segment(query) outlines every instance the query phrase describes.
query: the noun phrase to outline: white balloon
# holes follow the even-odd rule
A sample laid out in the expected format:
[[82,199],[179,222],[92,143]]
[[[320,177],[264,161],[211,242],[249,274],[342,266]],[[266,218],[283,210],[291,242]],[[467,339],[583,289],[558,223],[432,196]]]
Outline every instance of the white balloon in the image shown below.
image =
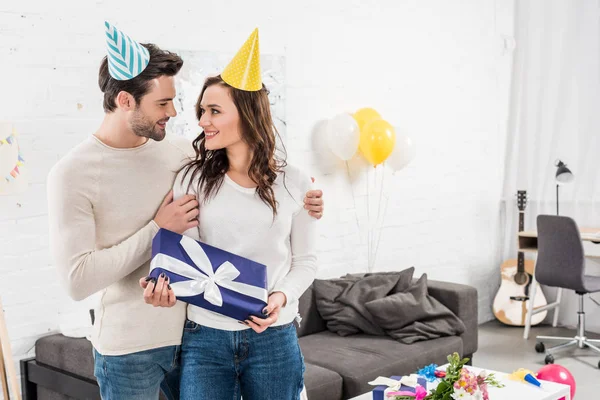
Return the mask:
[[385,162],[394,172],[401,170],[409,164],[414,158],[416,154],[415,144],[411,138],[402,132],[402,129],[395,127],[396,135],[396,141],[392,152]]
[[360,137],[360,131],[358,125],[352,116],[348,114],[339,114],[328,121],[326,132],[327,142],[329,149],[338,157],[343,160],[348,160],[352,158],[358,149]]

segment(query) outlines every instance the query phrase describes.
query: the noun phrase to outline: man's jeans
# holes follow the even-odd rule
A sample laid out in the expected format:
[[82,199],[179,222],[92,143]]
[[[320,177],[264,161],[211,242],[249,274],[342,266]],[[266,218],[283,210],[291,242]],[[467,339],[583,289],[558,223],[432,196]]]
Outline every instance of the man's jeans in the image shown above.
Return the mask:
[[164,395],[170,400],[179,400],[180,375],[179,358],[180,346],[168,346],[119,356],[103,356],[94,349],[95,367],[94,375],[99,383],[102,400],[154,400],[159,398],[159,390],[163,391]]

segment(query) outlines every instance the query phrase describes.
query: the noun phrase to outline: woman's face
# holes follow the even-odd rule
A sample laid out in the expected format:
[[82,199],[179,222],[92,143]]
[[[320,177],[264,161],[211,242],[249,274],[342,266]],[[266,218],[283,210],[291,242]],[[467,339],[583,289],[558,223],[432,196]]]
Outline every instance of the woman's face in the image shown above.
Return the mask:
[[207,150],[216,150],[225,148],[229,148],[242,142],[242,136],[240,118],[238,111],[229,93],[229,89],[218,84],[210,86],[205,90],[200,104],[201,114],[199,125],[204,131],[205,135],[205,146]]

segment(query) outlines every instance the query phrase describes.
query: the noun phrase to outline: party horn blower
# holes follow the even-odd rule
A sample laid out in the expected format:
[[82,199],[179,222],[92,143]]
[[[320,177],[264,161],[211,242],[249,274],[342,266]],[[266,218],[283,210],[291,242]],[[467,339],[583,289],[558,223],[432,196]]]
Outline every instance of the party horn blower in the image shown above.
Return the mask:
[[524,376],[524,381],[525,381],[536,386],[541,387],[541,382],[535,378],[532,374],[529,373]]

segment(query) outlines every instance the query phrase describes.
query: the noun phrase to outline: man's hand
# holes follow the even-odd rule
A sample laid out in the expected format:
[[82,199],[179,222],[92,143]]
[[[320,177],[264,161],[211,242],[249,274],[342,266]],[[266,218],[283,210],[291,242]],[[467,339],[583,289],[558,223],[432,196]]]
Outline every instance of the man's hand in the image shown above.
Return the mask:
[[[317,219],[321,219],[323,215],[324,207],[324,203],[322,197],[323,194],[321,190],[310,190],[306,193],[306,197],[304,199],[304,208],[309,210],[309,215]],[[311,178],[314,183],[315,179]]]
[[251,327],[255,332],[260,333],[264,332],[267,328],[278,320],[280,309],[285,305],[287,300],[285,294],[281,292],[273,292],[268,299],[268,303],[263,312],[263,314],[267,315],[267,318],[262,319],[251,315],[248,320],[244,321],[243,323]]
[[195,196],[191,195],[186,195],[177,200],[173,201],[173,191],[171,190],[164,199],[154,219],[154,220],[159,227],[172,231],[179,234],[183,234],[187,230],[192,228],[198,226],[198,221],[197,217],[199,213],[198,202]]
[[144,289],[144,299],[147,304],[151,304],[155,307],[173,307],[176,303],[177,299],[173,291],[168,283],[168,277],[163,273],[156,281],[155,279],[141,278],[139,281],[140,286]]

